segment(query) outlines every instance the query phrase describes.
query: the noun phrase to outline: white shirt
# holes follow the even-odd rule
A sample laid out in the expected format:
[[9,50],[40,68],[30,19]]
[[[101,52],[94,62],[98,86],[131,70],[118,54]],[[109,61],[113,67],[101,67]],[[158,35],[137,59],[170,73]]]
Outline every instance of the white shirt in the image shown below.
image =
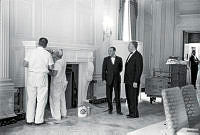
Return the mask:
[[136,51],[136,50],[132,52],[127,59],[127,63],[131,57]]
[[26,58],[24,60],[28,62],[29,63],[28,67],[28,71],[30,72],[43,73],[47,73],[49,72],[48,67],[49,65],[53,65],[54,64],[51,54],[46,50],[42,47],[37,47],[37,48],[30,52]]
[[52,82],[57,83],[61,83],[61,82],[65,83],[67,81],[66,78],[65,72],[66,68],[66,63],[64,59],[60,59],[56,61],[54,67],[53,71],[54,70],[58,71],[57,72],[56,76],[52,77]]
[[117,56],[112,56],[114,57],[111,57],[112,64],[114,64],[115,60],[115,57]]
[[193,55],[195,60],[197,60],[197,59],[196,55]]

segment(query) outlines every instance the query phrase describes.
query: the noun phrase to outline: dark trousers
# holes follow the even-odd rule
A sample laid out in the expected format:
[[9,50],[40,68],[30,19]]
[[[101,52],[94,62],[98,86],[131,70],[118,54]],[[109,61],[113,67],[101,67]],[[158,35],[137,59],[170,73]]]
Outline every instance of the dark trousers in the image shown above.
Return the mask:
[[195,69],[191,69],[191,81],[192,85],[196,88],[196,82],[197,78],[198,68],[197,70]]
[[117,113],[121,112],[121,108],[120,95],[120,82],[117,82],[113,80],[112,84],[110,85],[106,84],[106,97],[108,101],[108,107],[109,111],[112,111],[113,110],[112,99],[112,95],[113,89],[114,87],[115,99],[116,105],[116,109]]
[[138,101],[139,89],[139,85],[138,83],[138,88],[133,88],[133,86],[129,84],[125,84],[125,88],[127,101],[129,113],[129,115],[135,117],[139,117],[138,106]]

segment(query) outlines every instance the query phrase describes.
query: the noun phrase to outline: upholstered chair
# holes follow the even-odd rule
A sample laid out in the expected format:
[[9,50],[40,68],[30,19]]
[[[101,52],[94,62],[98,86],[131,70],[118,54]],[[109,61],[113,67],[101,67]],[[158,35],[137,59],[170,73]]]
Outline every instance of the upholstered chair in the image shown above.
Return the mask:
[[184,102],[187,115],[188,119],[189,127],[194,128],[196,124],[200,122],[200,108],[197,98],[197,94],[196,90],[193,85],[188,85],[181,88],[181,89],[183,97]]
[[164,107],[166,119],[167,130],[166,133],[168,135],[176,135],[176,132],[182,128],[184,127],[188,127],[188,120],[186,112],[184,103],[183,98],[181,91],[179,87],[173,87],[175,88],[170,88],[162,90],[162,94]]

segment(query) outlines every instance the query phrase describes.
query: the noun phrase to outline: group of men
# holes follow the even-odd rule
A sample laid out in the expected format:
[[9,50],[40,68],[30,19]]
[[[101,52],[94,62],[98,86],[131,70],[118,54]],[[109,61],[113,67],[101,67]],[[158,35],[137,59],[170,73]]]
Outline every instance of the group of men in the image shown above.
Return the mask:
[[50,94],[50,106],[52,117],[56,120],[61,120],[61,117],[66,117],[67,115],[65,96],[65,92],[67,84],[67,82],[65,74],[66,63],[62,58],[63,54],[63,50],[58,50],[54,52],[53,52],[52,56],[45,48],[47,47],[48,41],[46,38],[40,38],[39,41],[38,46],[25,57],[24,62],[24,67],[27,67],[28,74],[27,83],[27,101],[26,120],[27,124],[31,124],[30,125],[34,124],[39,125],[44,124],[44,114],[47,101],[48,97],[48,74],[52,75],[51,79]]
[[[143,69],[143,58],[141,54],[137,51],[138,44],[139,43],[135,41],[131,41],[128,46],[128,50],[130,53],[127,58],[126,60],[125,67],[124,78],[126,97],[128,106],[129,114],[126,114],[127,118],[137,118],[139,117],[138,106],[138,98],[139,92],[140,80]],[[109,56],[104,58],[102,69],[102,79],[106,84],[106,95],[108,103],[108,113],[112,115],[113,108],[112,101],[112,97],[113,87],[114,89],[116,106],[116,110],[117,114],[122,115],[124,114],[121,111],[120,93],[121,83],[121,78],[120,74],[123,68],[123,65],[122,58],[118,56],[117,57],[115,53],[117,48],[113,47],[109,47],[108,52]]]
[[[39,125],[44,124],[44,114],[47,101],[48,97],[48,74],[52,75],[51,79],[50,92],[50,106],[52,117],[56,120],[61,120],[62,117],[66,117],[67,113],[65,97],[65,92],[67,85],[66,74],[65,76],[66,62],[62,58],[63,54],[62,50],[55,51],[52,55],[45,48],[47,47],[48,41],[46,38],[40,38],[39,42],[37,47],[25,57],[24,62],[24,67],[27,67],[28,74],[27,85],[27,100],[26,123],[29,124],[34,124]],[[129,113],[126,118],[139,118],[138,107],[138,98],[140,82],[140,78],[142,73],[143,67],[143,59],[141,54],[137,50],[138,43],[134,41],[129,43],[128,49],[130,53],[126,61],[125,68],[124,80]],[[108,51],[109,57],[104,58],[102,72],[102,80],[106,82],[106,96],[108,100],[108,104],[109,114],[112,114],[113,109],[112,100],[112,93],[114,87],[116,106],[117,114],[122,115],[121,109],[120,96],[121,78],[120,74],[123,68],[122,58],[115,55],[116,49],[115,47],[110,47]]]

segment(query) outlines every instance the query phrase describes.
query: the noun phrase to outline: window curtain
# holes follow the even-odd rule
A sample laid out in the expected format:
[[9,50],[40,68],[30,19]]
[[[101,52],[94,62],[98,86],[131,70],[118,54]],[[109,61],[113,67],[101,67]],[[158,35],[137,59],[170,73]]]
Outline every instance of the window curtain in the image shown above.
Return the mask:
[[123,22],[124,18],[123,20],[124,16],[124,12],[125,4],[125,0],[118,0],[120,1],[119,6],[120,6],[119,9],[119,18],[118,23],[119,21],[118,26],[118,39],[121,40],[122,40],[123,36]]
[[131,29],[130,14],[130,0],[125,0],[124,6],[124,10],[123,23],[123,31],[122,40],[125,41],[131,41]]
[[136,0],[120,0],[119,18],[118,37],[119,40],[129,41],[134,40],[136,40],[136,27],[137,11],[137,4]]
[[130,20],[131,28],[130,26],[131,32],[131,40],[136,40],[136,27],[137,13],[137,4],[136,0],[130,0],[130,5],[129,3],[130,9]]

